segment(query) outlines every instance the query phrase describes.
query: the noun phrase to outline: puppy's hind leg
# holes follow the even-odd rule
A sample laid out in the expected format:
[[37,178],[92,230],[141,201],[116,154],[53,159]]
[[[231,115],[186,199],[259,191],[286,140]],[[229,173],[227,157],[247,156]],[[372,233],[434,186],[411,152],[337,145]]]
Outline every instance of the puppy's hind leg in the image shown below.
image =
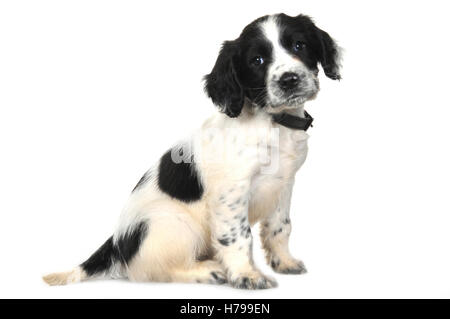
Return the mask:
[[148,235],[144,241],[139,252],[129,265],[127,269],[127,274],[128,278],[134,281],[146,281],[169,282],[177,281],[182,282],[213,282],[215,275],[220,278],[222,269],[219,264],[211,260],[200,262],[196,259],[200,256],[204,255],[207,250],[208,240],[208,236],[205,231],[195,219],[191,217],[189,211],[179,206],[169,202],[156,204],[151,209],[154,211],[147,214],[150,221]]
[[197,262],[192,266],[188,268],[184,269],[177,269],[173,270],[172,277],[173,281],[182,282],[194,282],[198,283],[221,284],[225,284],[227,280],[225,271],[220,263],[216,261],[212,260],[206,260]]

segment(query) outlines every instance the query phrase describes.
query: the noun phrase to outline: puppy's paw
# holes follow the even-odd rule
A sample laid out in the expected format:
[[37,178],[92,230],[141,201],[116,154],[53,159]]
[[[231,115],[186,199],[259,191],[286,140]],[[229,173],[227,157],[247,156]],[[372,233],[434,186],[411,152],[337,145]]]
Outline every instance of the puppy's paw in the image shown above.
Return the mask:
[[277,286],[277,282],[272,278],[268,277],[257,271],[253,271],[251,272],[241,273],[236,276],[231,276],[230,283],[234,288],[245,289],[264,289],[273,288]]
[[211,278],[210,279],[210,283],[214,284],[218,284],[221,285],[227,283],[227,278],[225,273],[221,271],[212,271],[210,274]]
[[272,257],[270,264],[273,270],[278,273],[287,274],[303,274],[307,273],[306,267],[302,261],[292,258],[287,260],[283,260],[277,257]]
[[222,265],[216,261],[214,260],[206,260],[200,263],[207,272],[207,277],[209,278],[205,281],[208,283],[213,284],[217,284],[221,285],[226,283],[227,282],[227,278],[226,273]]

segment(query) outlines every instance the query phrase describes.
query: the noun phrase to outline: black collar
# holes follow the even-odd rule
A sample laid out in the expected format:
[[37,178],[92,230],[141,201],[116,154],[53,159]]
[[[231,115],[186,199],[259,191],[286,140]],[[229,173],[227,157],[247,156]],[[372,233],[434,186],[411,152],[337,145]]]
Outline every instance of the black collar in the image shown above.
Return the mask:
[[273,121],[285,127],[297,130],[302,130],[307,131],[310,126],[312,126],[313,119],[305,110],[304,112],[304,118],[286,113],[273,114],[272,117]]

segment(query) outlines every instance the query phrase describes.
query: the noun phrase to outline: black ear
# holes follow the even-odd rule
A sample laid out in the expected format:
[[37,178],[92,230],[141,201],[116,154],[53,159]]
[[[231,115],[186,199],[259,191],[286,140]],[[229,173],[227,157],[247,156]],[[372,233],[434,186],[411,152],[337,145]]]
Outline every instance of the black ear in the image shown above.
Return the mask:
[[319,50],[318,54],[319,56],[319,60],[326,75],[328,77],[334,80],[341,80],[340,71],[340,62],[341,57],[340,55],[339,48],[333,39],[329,35],[328,33],[316,27],[316,34],[319,46]]
[[213,103],[220,107],[221,110],[230,117],[236,117],[241,113],[244,102],[244,94],[237,75],[238,47],[234,41],[228,41],[223,44],[216,62],[210,74],[205,76],[205,90],[208,96],[212,99]]

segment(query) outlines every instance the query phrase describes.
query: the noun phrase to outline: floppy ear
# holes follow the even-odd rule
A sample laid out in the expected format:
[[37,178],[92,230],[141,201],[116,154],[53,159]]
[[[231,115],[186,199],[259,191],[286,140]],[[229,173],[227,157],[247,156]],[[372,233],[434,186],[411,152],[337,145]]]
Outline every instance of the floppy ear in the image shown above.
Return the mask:
[[330,37],[328,33],[316,27],[316,35],[318,40],[319,48],[319,61],[321,64],[326,76],[334,80],[341,80],[340,72],[341,62],[340,50],[334,40]]
[[238,45],[233,41],[225,41],[222,47],[216,62],[210,74],[205,76],[205,92],[222,111],[230,117],[236,117],[241,113],[244,102],[244,93],[238,78],[236,69],[239,51],[238,53]]

